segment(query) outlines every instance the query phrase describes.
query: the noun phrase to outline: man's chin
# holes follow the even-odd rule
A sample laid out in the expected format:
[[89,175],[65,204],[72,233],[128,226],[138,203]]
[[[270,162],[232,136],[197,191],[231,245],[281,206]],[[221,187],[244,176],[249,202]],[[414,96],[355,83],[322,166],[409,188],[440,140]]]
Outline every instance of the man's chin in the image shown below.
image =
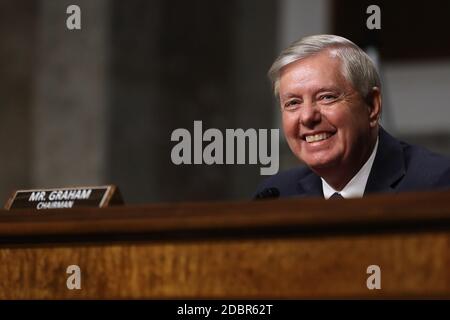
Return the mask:
[[325,159],[321,161],[309,161],[311,162],[304,161],[305,164],[313,171],[317,173],[318,172],[335,168],[338,162],[336,159]]

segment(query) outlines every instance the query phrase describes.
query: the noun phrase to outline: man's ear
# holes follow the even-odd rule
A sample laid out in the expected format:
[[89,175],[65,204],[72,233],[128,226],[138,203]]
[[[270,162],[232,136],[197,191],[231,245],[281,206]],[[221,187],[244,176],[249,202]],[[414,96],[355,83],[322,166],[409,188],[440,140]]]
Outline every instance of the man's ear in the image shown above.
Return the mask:
[[377,87],[373,87],[369,93],[367,99],[367,103],[369,107],[369,122],[371,127],[376,127],[381,116],[382,106],[381,90]]

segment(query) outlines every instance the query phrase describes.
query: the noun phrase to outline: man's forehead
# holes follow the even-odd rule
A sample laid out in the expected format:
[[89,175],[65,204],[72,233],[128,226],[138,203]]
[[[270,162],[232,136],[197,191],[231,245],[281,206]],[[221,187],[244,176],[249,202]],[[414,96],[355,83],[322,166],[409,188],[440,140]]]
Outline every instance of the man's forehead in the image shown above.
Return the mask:
[[350,85],[344,78],[338,74],[328,73],[323,74],[319,76],[313,73],[296,75],[293,76],[288,75],[280,79],[280,95],[286,96],[298,94],[300,92],[311,92],[328,91],[326,90],[334,91],[338,91],[343,89]]
[[292,63],[283,68],[280,73],[280,90],[284,91],[299,90],[304,88],[317,90],[326,89],[331,89],[345,86],[347,81],[343,75],[342,68],[342,64],[339,58],[335,56],[334,57],[327,54],[320,57],[316,56],[309,57]]
[[280,98],[284,99],[288,99],[294,97],[296,97],[304,93],[309,93],[332,92],[340,92],[344,89],[343,88],[335,85],[336,84],[332,84],[328,86],[321,85],[323,86],[318,85],[316,86],[301,86],[301,85],[288,88],[285,90],[280,91]]

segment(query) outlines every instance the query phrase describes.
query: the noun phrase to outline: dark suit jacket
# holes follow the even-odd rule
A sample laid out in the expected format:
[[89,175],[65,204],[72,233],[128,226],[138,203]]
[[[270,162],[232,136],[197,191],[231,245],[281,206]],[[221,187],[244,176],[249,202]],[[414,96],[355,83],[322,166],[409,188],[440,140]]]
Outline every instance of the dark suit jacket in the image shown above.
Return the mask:
[[[379,133],[379,143],[377,152],[367,183],[364,195],[372,193],[387,193],[411,191],[422,191],[436,189],[450,189],[450,159],[431,152],[423,148],[402,142],[389,135],[384,129],[380,128]],[[303,166],[281,172],[265,180],[258,188],[255,196],[273,188],[278,189],[280,197],[297,196],[323,196],[321,179],[307,167]]]

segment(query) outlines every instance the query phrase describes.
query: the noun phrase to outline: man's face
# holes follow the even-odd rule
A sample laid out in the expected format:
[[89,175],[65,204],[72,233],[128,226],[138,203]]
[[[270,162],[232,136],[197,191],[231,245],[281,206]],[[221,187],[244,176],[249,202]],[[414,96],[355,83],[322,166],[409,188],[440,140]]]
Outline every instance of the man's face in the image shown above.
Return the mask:
[[337,169],[348,170],[355,167],[358,169],[367,158],[373,145],[373,129],[377,124],[379,112],[368,105],[342,73],[341,60],[330,51],[325,51],[316,55],[290,64],[282,69],[279,84],[279,91],[282,114],[283,127],[287,141],[293,153],[314,171],[319,174],[321,170]]

